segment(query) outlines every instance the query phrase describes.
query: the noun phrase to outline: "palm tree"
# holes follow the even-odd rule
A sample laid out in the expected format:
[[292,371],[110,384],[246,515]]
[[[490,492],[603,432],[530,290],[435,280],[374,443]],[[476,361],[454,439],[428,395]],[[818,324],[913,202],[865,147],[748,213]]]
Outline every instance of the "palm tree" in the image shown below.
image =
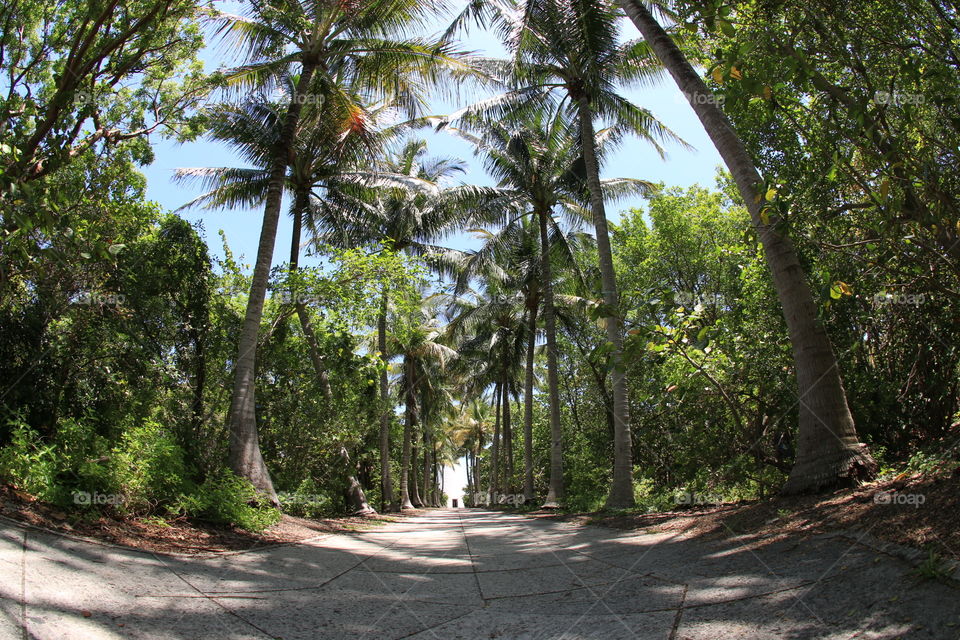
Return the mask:
[[[572,246],[553,216],[554,209],[561,208],[570,222],[577,224],[585,217],[583,205],[587,204],[583,158],[578,140],[570,135],[571,123],[562,110],[522,112],[516,123],[502,123],[467,113],[455,120],[458,127],[447,129],[472,143],[478,155],[483,155],[486,171],[498,181],[498,196],[505,202],[514,202],[521,210],[531,212],[538,224],[541,252],[538,276],[542,282],[543,312],[547,345],[548,397],[551,431],[551,468],[549,492],[544,507],[557,507],[563,497],[562,451],[556,354],[556,328],[553,295],[552,254],[569,266],[574,266]],[[533,348],[531,343],[527,355],[527,371],[525,383],[525,474],[524,491],[527,501],[533,498],[531,436],[532,424]],[[642,180],[619,178],[600,181],[602,193],[609,199],[636,193],[648,194],[653,186]],[[594,143],[599,154],[619,142],[623,134],[622,128],[613,127],[597,132]],[[529,316],[530,326],[536,327],[537,309],[533,304]]]
[[468,491],[470,495],[470,505],[475,505],[479,498],[480,492],[480,480],[479,463],[480,455],[486,444],[491,422],[489,405],[483,397],[473,397],[470,401],[462,404],[458,413],[450,427],[450,433],[452,440],[462,453],[466,464]]
[[449,45],[402,37],[402,29],[434,9],[434,2],[379,0],[363,3],[331,3],[300,0],[283,0],[271,3],[252,3],[247,16],[215,13],[218,35],[233,41],[245,54],[246,64],[227,72],[226,77],[235,87],[270,86],[293,65],[298,68],[281,130],[270,156],[263,220],[248,303],[238,342],[230,416],[230,466],[276,503],[276,495],[260,451],[255,414],[255,366],[257,345],[287,171],[299,121],[305,102],[345,99],[344,86],[361,92],[371,103],[383,98],[400,100],[409,110],[415,111],[425,83],[435,81],[441,65],[463,74],[464,64],[454,59]]
[[416,427],[433,418],[436,410],[436,396],[444,392],[438,385],[446,364],[458,355],[456,351],[439,342],[442,332],[432,306],[432,301],[429,297],[423,306],[407,320],[408,326],[393,336],[392,352],[402,354],[403,364],[400,388],[405,404],[405,412],[400,481],[401,509],[410,509],[414,507],[411,497],[411,486],[410,477],[415,459],[412,455],[412,443]]
[[[391,111],[387,105],[370,110],[325,100],[321,105],[308,105],[301,118],[285,188],[291,194],[290,211],[294,221],[288,268],[291,280],[295,283],[299,262],[303,224],[311,222],[311,198],[320,198],[339,181],[365,178],[369,172],[357,170],[372,149],[406,130],[413,122],[378,130],[377,123],[382,113]],[[252,206],[264,200],[269,180],[270,153],[281,131],[283,104],[261,94],[238,105],[222,105],[213,110],[208,137],[233,146],[255,168],[215,167],[177,169],[174,179],[179,182],[199,182],[207,191],[182,207],[201,206],[208,209]],[[292,305],[298,316],[314,369],[327,400],[332,401],[332,389],[307,306],[299,296],[295,296]],[[349,469],[349,455],[345,447],[340,447],[347,474],[348,495],[353,512],[369,513],[374,511],[368,504],[360,484]],[[293,86],[290,76],[283,79],[288,92]]]
[[[458,341],[463,396],[468,397],[482,396],[488,388],[493,387],[494,422],[488,495],[491,501],[509,487],[503,480],[512,477],[510,467],[512,436],[512,417],[509,403],[529,344],[536,338],[529,333],[527,321],[531,282],[522,282],[531,273],[506,260],[502,263],[494,261],[476,275],[480,277],[480,292],[469,290],[469,296],[455,296],[448,306],[449,321],[447,330],[451,338]],[[525,255],[528,262],[531,252],[535,257],[536,239],[534,224],[517,221],[496,235],[485,232],[491,239],[499,237],[500,242],[493,240],[490,244],[501,245],[500,257],[505,259],[510,252],[522,262]],[[516,243],[512,251],[506,248],[509,238]]]
[[504,118],[531,107],[540,108],[559,94],[560,104],[576,124],[597,243],[597,249],[602,282],[603,313],[611,361],[615,424],[613,478],[606,505],[611,508],[625,508],[634,505],[632,483],[632,447],[628,411],[628,400],[624,370],[622,320],[606,217],[594,120],[599,118],[612,122],[624,133],[628,132],[650,142],[662,154],[661,141],[680,141],[647,110],[634,105],[617,93],[617,87],[646,83],[655,79],[662,70],[643,41],[619,42],[618,13],[608,4],[583,0],[549,0],[512,3],[472,3],[457,21],[486,16],[504,32],[513,58],[508,66],[487,61],[488,68],[499,70],[510,91],[462,110],[463,115],[495,113]]
[[[428,157],[425,140],[409,140],[399,152],[377,165],[369,177],[380,182],[378,188],[370,188],[369,181],[359,181],[350,188],[346,185],[336,198],[322,201],[314,212],[316,239],[328,244],[348,247],[360,244],[376,244],[413,255],[442,252],[441,248],[432,243],[452,232],[465,218],[466,212],[475,208],[485,190],[470,186],[444,187],[442,182],[465,169],[462,163],[446,159]],[[380,429],[381,483],[382,509],[392,500],[393,494],[389,463],[389,388],[385,366],[380,381],[380,395],[385,408],[381,416]],[[389,295],[384,291],[377,323],[378,349],[385,363],[389,359],[387,347],[387,318],[390,307]]]
[[846,481],[871,478],[877,467],[865,446],[859,442],[831,341],[818,317],[817,307],[794,246],[778,218],[766,204],[764,182],[745,146],[711,92],[675,43],[642,2],[634,0],[618,0],[621,6],[669,72],[697,115],[734,178],[761,242],[789,331],[797,374],[799,399],[799,433],[796,462],[782,491],[787,494],[821,490]]

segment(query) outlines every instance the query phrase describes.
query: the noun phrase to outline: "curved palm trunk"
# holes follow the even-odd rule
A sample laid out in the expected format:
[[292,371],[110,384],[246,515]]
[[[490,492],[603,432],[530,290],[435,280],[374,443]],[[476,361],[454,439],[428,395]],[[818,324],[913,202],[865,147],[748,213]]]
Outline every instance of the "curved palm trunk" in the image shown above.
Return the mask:
[[[322,392],[329,405],[333,399],[328,372],[320,352],[315,333],[305,304],[298,298],[294,303],[315,372],[320,382]],[[376,512],[368,503],[362,486],[355,476],[349,454],[346,448],[340,443],[338,453],[342,466],[343,477],[346,485],[345,496],[350,510],[356,514],[372,514]],[[302,192],[297,192],[293,213],[294,218],[289,269],[291,273],[298,271],[303,214],[308,206],[308,195]]]
[[498,381],[495,386],[494,398],[495,410],[495,424],[491,450],[490,476],[489,480],[487,504],[496,503],[498,498],[497,494],[499,490],[498,480],[499,466],[499,453],[501,418],[500,409],[501,393],[502,383]]
[[869,478],[875,475],[877,466],[866,447],[859,442],[830,339],[817,316],[817,307],[792,242],[778,225],[779,220],[773,215],[765,225],[761,216],[761,203],[757,198],[762,188],[762,179],[746,148],[712,94],[687,59],[642,3],[635,0],[620,0],[620,4],[667,69],[688,100],[733,176],[759,236],[788,328],[797,374],[799,401],[799,432],[796,462],[782,491],[787,494],[816,491]]
[[316,69],[316,62],[304,60],[299,78],[288,107],[284,126],[275,149],[250,293],[239,338],[229,422],[230,437],[229,450],[229,464],[234,472],[250,481],[257,490],[268,497],[274,505],[280,504],[260,450],[255,405],[256,349],[272,261],[290,152],[304,101],[299,99],[302,89],[309,86]]
[[555,317],[551,266],[549,252],[548,217],[550,213],[546,208],[537,211],[541,244],[541,274],[543,281],[543,313],[546,338],[548,398],[551,440],[550,459],[550,472],[548,493],[542,508],[559,508],[564,498],[562,433],[561,427]]
[[378,337],[378,348],[383,365],[379,382],[379,394],[383,410],[380,416],[379,436],[380,448],[381,480],[381,498],[380,505],[381,511],[386,511],[389,507],[393,508],[393,488],[390,465],[390,430],[391,404],[389,394],[389,382],[387,368],[388,361],[386,343],[386,330],[388,303],[388,295],[385,290],[382,297],[380,313],[377,321]]
[[413,376],[414,365],[411,359],[406,357],[404,362],[406,380],[405,409],[405,419],[403,435],[400,484],[401,501],[400,510],[415,508],[410,500],[409,487],[409,474],[411,466],[411,448],[413,431],[416,420],[416,404]]
[[613,346],[611,353],[614,426],[614,456],[612,484],[606,503],[607,508],[629,508],[635,505],[632,481],[632,441],[629,420],[629,409],[623,357],[623,343],[622,320],[619,309],[619,298],[600,179],[599,165],[596,154],[593,116],[588,97],[580,96],[578,100],[579,117],[587,180],[595,229],[603,292],[603,303],[609,315],[604,320],[608,340]]
[[528,305],[528,330],[529,336],[526,354],[524,390],[524,503],[532,503],[535,497],[534,493],[533,468],[533,439],[532,435],[533,411],[534,363],[535,352],[537,320],[539,304],[536,293]]

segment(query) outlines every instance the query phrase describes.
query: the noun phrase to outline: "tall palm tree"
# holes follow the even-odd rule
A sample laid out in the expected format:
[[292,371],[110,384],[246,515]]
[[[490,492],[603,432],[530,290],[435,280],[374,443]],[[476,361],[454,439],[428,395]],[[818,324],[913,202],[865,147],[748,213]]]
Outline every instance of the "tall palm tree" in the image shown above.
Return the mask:
[[480,491],[480,477],[479,464],[480,454],[486,445],[491,423],[490,406],[484,398],[475,396],[461,405],[459,412],[450,426],[450,432],[452,440],[462,453],[466,466],[469,498],[469,504],[473,506],[479,501]]
[[831,341],[818,317],[817,307],[795,248],[780,220],[766,205],[764,181],[743,142],[722,110],[718,101],[676,44],[643,3],[636,0],[618,0],[620,5],[669,72],[695,112],[733,176],[761,242],[788,328],[797,374],[799,401],[799,433],[796,462],[783,489],[787,494],[819,490],[852,480],[867,479],[876,472],[876,464],[865,446],[859,441]]
[[610,352],[615,424],[613,475],[607,506],[611,508],[625,508],[634,505],[632,483],[632,445],[623,357],[623,323],[609,237],[596,141],[595,120],[599,118],[614,123],[622,130],[649,142],[662,154],[660,143],[669,140],[682,142],[647,110],[634,105],[618,94],[618,88],[651,82],[659,75],[661,68],[645,43],[641,41],[619,42],[619,13],[608,3],[579,0],[540,0],[514,3],[473,2],[457,21],[487,17],[506,35],[506,44],[512,55],[510,65],[486,64],[491,70],[500,67],[500,76],[511,87],[510,91],[462,110],[461,114],[498,113],[503,117],[557,99],[576,125],[594,227],[602,282],[602,310]]
[[[557,375],[556,327],[553,296],[553,261],[560,259],[567,266],[574,266],[572,246],[554,218],[554,210],[561,209],[570,223],[577,225],[585,216],[584,206],[589,204],[584,177],[584,159],[579,140],[570,135],[571,123],[562,110],[538,110],[518,113],[517,121],[504,123],[477,115],[472,107],[454,121],[457,127],[447,127],[449,131],[472,143],[476,153],[483,157],[485,170],[497,180],[498,195],[502,202],[511,202],[523,212],[533,215],[538,227],[541,249],[538,275],[542,284],[543,310],[547,347],[548,397],[551,432],[551,469],[549,491],[544,507],[557,507],[563,497],[562,446]],[[524,492],[527,500],[533,500],[532,457],[531,448],[532,432],[533,344],[528,347],[524,396],[525,477]],[[642,180],[618,178],[600,181],[602,194],[609,199],[637,193],[648,194],[653,186]],[[621,141],[624,131],[622,127],[611,127],[598,132],[593,143],[599,154]],[[537,307],[532,305],[529,314],[530,326],[536,327]]]
[[400,483],[401,509],[410,509],[414,507],[411,497],[411,476],[415,459],[412,455],[412,443],[418,425],[422,426],[424,421],[432,419],[436,410],[437,396],[444,394],[439,385],[441,375],[448,362],[456,357],[456,351],[438,341],[443,333],[433,309],[432,301],[428,298],[422,308],[414,313],[412,318],[407,319],[408,325],[400,333],[394,333],[392,343],[387,346],[394,352],[402,354],[403,360],[402,375],[399,387],[405,403],[405,418],[403,438]]
[[263,220],[248,303],[238,342],[230,416],[230,466],[276,503],[276,495],[260,451],[255,414],[255,368],[257,344],[287,172],[298,124],[305,102],[345,99],[344,85],[363,93],[371,103],[383,98],[398,99],[411,111],[415,111],[426,84],[435,80],[441,66],[462,74],[466,69],[447,44],[403,37],[404,28],[433,10],[436,3],[411,0],[374,0],[364,3],[332,3],[307,0],[282,0],[270,3],[251,3],[246,17],[219,13],[212,16],[220,35],[242,49],[247,63],[226,73],[226,77],[235,87],[270,86],[293,65],[298,68],[280,134],[272,151]]
[[[380,180],[378,188],[370,188],[369,181],[358,181],[352,190],[345,186],[336,198],[321,202],[314,212],[316,238],[324,243],[348,247],[360,244],[376,244],[413,255],[442,252],[441,248],[433,243],[451,233],[465,220],[466,212],[474,209],[485,190],[469,186],[444,186],[444,182],[464,170],[464,165],[458,161],[428,156],[426,143],[422,140],[410,140],[395,154],[375,166],[374,180]],[[389,463],[389,389],[385,367],[380,378],[380,393],[385,409],[381,416],[380,431],[381,482],[382,508],[394,498]],[[386,290],[381,297],[381,308],[377,323],[378,349],[385,363],[389,358],[387,347],[387,317],[391,305]]]
[[[529,334],[527,319],[529,290],[524,291],[522,279],[530,273],[506,262],[478,273],[480,291],[469,290],[468,295],[454,297],[448,306],[449,321],[447,331],[457,344],[464,381],[462,392],[465,397],[482,396],[493,386],[494,432],[491,444],[490,470],[488,496],[492,500],[508,488],[510,450],[508,446],[512,427],[510,397],[525,359],[526,347],[535,338]],[[517,222],[513,226],[521,231],[526,227],[527,246],[536,244],[533,224]],[[510,227],[501,235],[523,241],[523,235],[509,233]],[[522,248],[513,255],[523,256]]]
[[[325,100],[320,106],[314,103],[307,106],[300,120],[285,189],[290,195],[290,212],[294,222],[288,267],[291,280],[296,281],[304,222],[311,223],[311,199],[321,198],[341,180],[368,178],[368,170],[360,171],[371,150],[416,125],[414,121],[380,129],[377,122],[386,113],[392,113],[388,104],[372,109],[361,108],[357,103],[346,104]],[[284,104],[260,93],[238,105],[221,105],[213,110],[208,137],[233,146],[252,167],[211,167],[178,169],[173,179],[179,182],[199,182],[207,191],[182,207],[201,206],[208,209],[255,205],[265,199],[270,170],[270,154],[281,132]],[[296,296],[293,302],[315,371],[326,399],[332,402],[332,392],[324,359],[320,351],[308,309],[301,297]],[[351,507],[357,513],[368,513],[374,511],[367,503],[362,487],[349,469],[349,452],[341,446]],[[286,76],[283,85],[289,92],[292,87],[292,78]]]

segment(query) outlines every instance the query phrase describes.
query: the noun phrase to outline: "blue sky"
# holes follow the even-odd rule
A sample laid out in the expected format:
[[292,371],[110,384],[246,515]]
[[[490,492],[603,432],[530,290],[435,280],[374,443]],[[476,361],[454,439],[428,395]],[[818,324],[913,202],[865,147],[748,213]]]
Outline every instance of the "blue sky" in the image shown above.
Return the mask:
[[[713,187],[715,171],[722,162],[693,112],[670,78],[665,76],[658,87],[625,90],[623,94],[636,104],[649,109],[665,124],[696,149],[690,152],[674,145],[667,148],[668,156],[664,161],[647,145],[637,140],[629,140],[607,159],[603,177],[629,177],[684,186],[696,183]],[[147,195],[166,209],[175,210],[201,192],[171,182],[171,177],[176,167],[237,166],[237,159],[227,147],[204,140],[180,145],[167,140],[155,140],[155,163],[144,169],[148,182]],[[243,262],[252,263],[258,242],[262,209],[250,210],[216,211],[190,210],[180,214],[189,221],[201,223],[212,253],[222,254],[217,231],[223,228],[234,255],[246,257]],[[474,184],[491,184],[467,143],[447,135],[424,131],[421,136],[428,139],[432,155],[464,158],[470,167],[462,181]],[[463,48],[482,55],[502,55],[503,49],[492,35],[475,30],[463,39]],[[274,256],[274,264],[282,263],[287,255],[292,221],[284,214],[279,228]],[[457,103],[438,101],[431,105],[433,114],[446,114],[477,99],[477,95],[469,95]],[[208,71],[229,64],[212,46],[203,55]],[[608,216],[615,222],[622,210],[642,205],[642,198],[618,202],[608,209]],[[449,238],[446,244],[459,248],[474,248],[477,241],[466,234]],[[636,29],[624,21],[624,38],[638,37]],[[225,10],[235,10],[236,3],[217,3]],[[445,23],[440,19],[435,26],[439,28]]]

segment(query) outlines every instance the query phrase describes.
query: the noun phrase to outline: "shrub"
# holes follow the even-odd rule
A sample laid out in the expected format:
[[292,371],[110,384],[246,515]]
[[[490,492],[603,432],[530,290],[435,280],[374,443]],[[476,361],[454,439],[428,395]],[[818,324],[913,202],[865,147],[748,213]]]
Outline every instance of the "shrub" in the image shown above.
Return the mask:
[[337,509],[330,495],[326,492],[321,492],[312,478],[306,478],[294,492],[282,492],[279,497],[283,511],[292,515],[310,518],[315,518],[333,515],[337,513]]
[[55,447],[50,444],[44,444],[39,434],[17,419],[9,422],[12,435],[11,444],[0,450],[0,477],[14,486],[43,500],[52,502],[63,500],[62,490],[57,483],[58,460]]
[[189,474],[182,449],[175,441],[172,435],[155,422],[148,420],[136,426],[125,428],[120,444],[114,448],[110,457],[110,467],[113,485],[124,498],[119,510],[128,513],[147,514],[162,506],[174,505],[183,495],[191,490]]
[[229,471],[225,470],[209,478],[192,492],[181,499],[176,508],[191,517],[219,524],[232,524],[249,531],[259,532],[278,522],[281,516],[280,512],[266,501],[248,481],[235,475]]

